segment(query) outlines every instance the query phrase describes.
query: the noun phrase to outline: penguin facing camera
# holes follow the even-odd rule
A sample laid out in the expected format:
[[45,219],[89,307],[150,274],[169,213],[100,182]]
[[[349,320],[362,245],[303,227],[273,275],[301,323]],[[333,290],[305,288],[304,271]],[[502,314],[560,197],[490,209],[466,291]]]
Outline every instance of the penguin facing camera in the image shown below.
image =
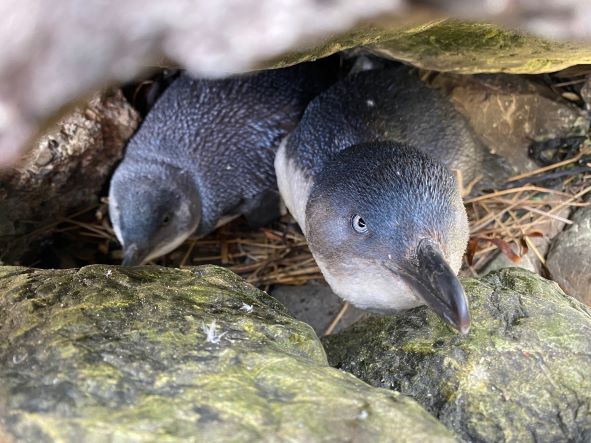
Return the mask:
[[275,161],[279,189],[287,207],[305,234],[311,251],[326,280],[336,294],[363,309],[384,313],[393,312],[427,304],[446,322],[464,334],[470,329],[470,316],[467,299],[457,276],[468,239],[468,220],[453,169],[460,169],[468,180],[489,161],[487,149],[477,138],[465,120],[442,95],[426,86],[403,65],[378,69],[360,70],[334,85],[310,103],[296,130],[282,143]]

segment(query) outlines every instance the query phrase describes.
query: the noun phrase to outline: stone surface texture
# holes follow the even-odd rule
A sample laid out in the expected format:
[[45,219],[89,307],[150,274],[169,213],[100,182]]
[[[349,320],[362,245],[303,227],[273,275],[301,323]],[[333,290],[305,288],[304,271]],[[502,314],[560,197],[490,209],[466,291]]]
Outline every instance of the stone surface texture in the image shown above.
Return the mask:
[[573,224],[555,238],[551,246],[547,257],[546,264],[553,280],[557,282],[565,292],[591,307],[591,208],[583,208],[576,211],[572,218]]
[[511,167],[516,174],[539,167],[528,156],[528,149],[532,141],[543,141],[568,137],[585,135],[589,127],[589,118],[584,111],[568,101],[560,99],[557,94],[544,85],[522,76],[509,75],[503,74],[466,76],[450,74],[441,74],[433,77],[429,83],[447,95],[455,106],[468,120],[475,131],[492,152],[501,156]]
[[96,95],[85,105],[72,110],[41,138],[20,166],[0,172],[0,261],[15,263],[31,248],[35,247],[35,241],[47,234],[60,218],[74,211],[94,206],[98,203],[98,196],[118,159],[122,156],[125,145],[139,123],[139,116],[119,91]]
[[196,75],[222,75],[312,59],[355,46],[370,45],[374,51],[430,69],[459,72],[550,72],[570,65],[591,62],[591,47],[581,42],[553,42],[483,23],[452,21],[443,18],[450,12],[455,16],[497,21],[544,36],[591,38],[587,22],[591,7],[586,1],[561,1],[559,7],[547,1],[533,7],[531,0],[504,2],[477,1],[467,4],[465,0],[430,1],[394,0],[329,0],[172,0],[164,3],[158,0],[86,1],[82,8],[77,0],[5,0],[0,5],[0,39],[5,43],[0,50],[0,165],[13,164],[43,124],[66,105],[109,83],[129,80],[150,65],[181,65]]
[[356,375],[374,386],[392,388],[412,397],[466,441],[487,442],[555,442],[559,441],[586,442],[591,440],[591,310],[559,289],[557,284],[525,270],[513,268],[489,274],[480,280],[468,279],[462,280],[470,301],[473,322],[471,331],[466,337],[453,332],[425,307],[388,317],[374,317],[357,323],[347,331],[323,339],[330,364]]
[[[271,295],[284,305],[290,314],[297,319],[306,323],[312,326],[318,336],[322,336],[339,312],[344,302],[341,298],[334,294],[328,285],[323,282],[313,281],[300,286],[276,285],[271,292]],[[367,313],[350,305],[334,329],[334,333],[341,331],[367,315]]]
[[351,375],[328,366],[322,346],[310,326],[291,318],[277,301],[251,286],[229,271],[212,266],[182,269],[151,267],[125,268],[95,265],[75,270],[46,271],[15,267],[0,267],[0,440],[19,442],[192,442],[277,442],[282,441],[327,442],[354,441],[455,442],[453,435],[413,400],[388,390],[371,387]]

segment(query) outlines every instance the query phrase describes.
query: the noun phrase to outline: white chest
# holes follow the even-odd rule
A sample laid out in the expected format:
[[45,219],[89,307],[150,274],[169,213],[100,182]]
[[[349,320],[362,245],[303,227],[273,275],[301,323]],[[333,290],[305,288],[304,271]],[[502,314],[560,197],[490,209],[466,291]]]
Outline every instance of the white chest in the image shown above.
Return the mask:
[[286,153],[286,146],[287,136],[282,142],[278,150],[275,160],[275,168],[280,194],[288,210],[298,223],[304,234],[306,236],[305,216],[306,206],[313,182],[299,169],[294,161],[287,158]]

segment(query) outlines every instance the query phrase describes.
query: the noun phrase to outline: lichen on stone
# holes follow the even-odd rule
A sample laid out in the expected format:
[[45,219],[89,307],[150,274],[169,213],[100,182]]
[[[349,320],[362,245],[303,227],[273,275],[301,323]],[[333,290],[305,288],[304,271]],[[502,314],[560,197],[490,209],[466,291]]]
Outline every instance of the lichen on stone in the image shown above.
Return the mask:
[[[329,367],[321,344],[310,327],[289,317],[281,304],[223,268],[211,266],[181,269],[154,267],[122,268],[115,266],[92,265],[78,270],[38,270],[0,266],[0,434],[20,442],[193,441],[397,441],[405,442],[454,441],[454,436],[413,400],[387,390],[373,388],[349,374]],[[240,308],[246,304],[253,308],[247,313]]]
[[513,268],[492,273],[479,280],[465,278],[463,282],[470,301],[473,321],[470,333],[466,337],[454,333],[425,307],[388,317],[373,317],[340,334],[326,338],[324,342],[331,364],[354,374],[372,385],[394,389],[412,397],[450,428],[468,441],[517,441],[522,442],[591,441],[591,310],[562,292],[556,284],[527,271]]
[[348,32],[333,36],[322,43],[312,47],[286,54],[265,63],[261,67],[279,67],[315,59],[348,49],[364,46],[370,51],[426,69],[445,72],[452,72],[465,74],[501,72],[526,74],[543,73],[557,71],[574,65],[591,63],[591,45],[579,43],[551,41],[517,31],[506,29],[494,24],[450,19],[436,19],[438,20],[415,21],[411,24],[398,22],[360,25]]

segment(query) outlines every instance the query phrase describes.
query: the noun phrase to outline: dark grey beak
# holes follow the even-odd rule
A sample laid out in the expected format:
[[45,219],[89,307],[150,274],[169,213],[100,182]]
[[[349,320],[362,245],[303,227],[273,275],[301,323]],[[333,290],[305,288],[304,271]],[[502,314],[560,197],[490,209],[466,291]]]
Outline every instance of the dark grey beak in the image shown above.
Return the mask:
[[431,308],[446,322],[463,334],[467,334],[470,328],[471,319],[467,299],[463,288],[459,280],[446,261],[436,245],[428,240],[422,240],[417,249],[417,263],[409,263],[398,269],[399,274],[415,291],[425,302]]
[[136,244],[131,243],[128,247],[125,247],[124,250],[122,264],[124,266],[136,266],[142,264],[146,256],[146,254],[139,250]]

